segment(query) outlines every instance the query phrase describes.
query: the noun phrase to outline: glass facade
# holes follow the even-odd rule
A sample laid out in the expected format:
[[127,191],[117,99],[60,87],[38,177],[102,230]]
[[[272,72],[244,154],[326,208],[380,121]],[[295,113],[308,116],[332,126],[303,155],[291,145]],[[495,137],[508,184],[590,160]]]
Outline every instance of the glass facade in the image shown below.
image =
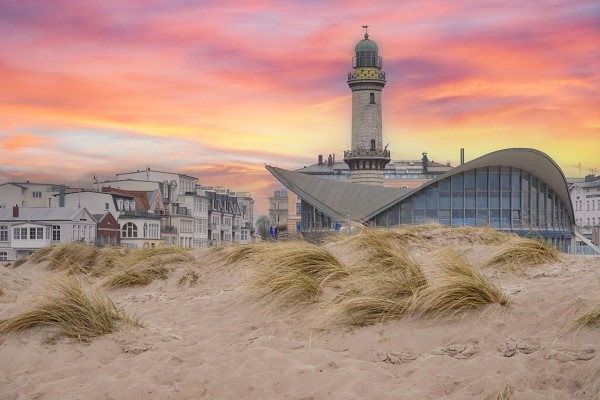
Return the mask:
[[488,226],[501,230],[506,230],[521,234],[526,234],[531,231],[535,231],[554,245],[562,249],[571,237],[571,222],[564,204],[547,184],[529,172],[514,168],[504,167],[487,167],[463,172],[429,185],[376,216],[370,221],[380,227],[393,227],[402,224],[413,224],[434,222],[450,226]]

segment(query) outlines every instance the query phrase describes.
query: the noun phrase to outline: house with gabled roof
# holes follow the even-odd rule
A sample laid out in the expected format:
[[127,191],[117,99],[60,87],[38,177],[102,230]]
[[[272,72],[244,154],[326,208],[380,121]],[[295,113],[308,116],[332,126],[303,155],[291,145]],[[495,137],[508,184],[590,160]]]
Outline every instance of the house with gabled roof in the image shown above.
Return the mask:
[[94,244],[96,240],[96,221],[87,209],[75,207],[43,207],[25,208],[14,206],[13,208],[0,208],[0,261],[11,261],[28,255],[37,249],[52,245],[78,241],[89,244]]

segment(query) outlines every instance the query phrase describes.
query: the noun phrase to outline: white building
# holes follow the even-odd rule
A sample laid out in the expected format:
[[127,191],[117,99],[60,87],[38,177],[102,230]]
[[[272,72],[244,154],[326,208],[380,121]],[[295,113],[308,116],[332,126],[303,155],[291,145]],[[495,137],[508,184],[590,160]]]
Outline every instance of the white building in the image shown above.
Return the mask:
[[96,221],[85,208],[69,207],[52,208],[46,207],[24,208],[20,207],[0,208],[0,261],[11,261],[28,255],[38,249],[51,245],[79,241],[90,244],[94,244],[96,240]]
[[59,207],[58,198],[54,196],[65,190],[64,185],[41,183],[32,183],[28,181],[24,182],[11,182],[0,184],[0,208],[9,208],[16,205],[20,207]]
[[586,237],[591,238],[593,227],[600,227],[600,178],[593,175],[588,175],[585,181],[572,184],[569,189],[572,204],[573,204],[575,223]]
[[182,174],[154,170],[147,168],[143,170],[116,174],[118,180],[102,182],[102,185],[131,190],[147,190],[151,188],[158,188],[163,196],[167,213],[162,229],[162,233],[166,244],[175,245],[182,247],[201,248],[208,246],[208,199],[204,197],[203,192],[196,189],[198,178]]

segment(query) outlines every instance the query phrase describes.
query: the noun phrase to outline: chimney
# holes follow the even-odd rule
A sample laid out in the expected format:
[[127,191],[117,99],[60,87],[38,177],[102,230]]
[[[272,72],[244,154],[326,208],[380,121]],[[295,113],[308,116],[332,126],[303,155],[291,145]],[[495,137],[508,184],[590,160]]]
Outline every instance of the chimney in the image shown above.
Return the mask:
[[328,157],[328,161],[327,164],[328,166],[332,166],[333,164],[332,157],[331,153]]
[[323,155],[318,155],[318,165],[323,165]]
[[18,205],[15,205],[13,208],[13,218],[15,218],[19,217],[19,209]]
[[65,207],[65,189],[64,187],[60,187],[59,192],[59,207]]
[[464,164],[464,148],[461,148],[460,151],[460,165]]

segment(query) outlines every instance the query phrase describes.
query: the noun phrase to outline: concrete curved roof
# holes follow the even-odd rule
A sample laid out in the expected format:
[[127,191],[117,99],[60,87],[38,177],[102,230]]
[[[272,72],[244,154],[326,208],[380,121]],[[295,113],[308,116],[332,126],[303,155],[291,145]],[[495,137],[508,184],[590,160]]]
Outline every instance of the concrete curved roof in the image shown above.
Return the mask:
[[538,150],[526,148],[512,148],[493,152],[470,161],[447,172],[415,189],[401,189],[355,184],[325,179],[269,166],[265,166],[280,182],[313,206],[334,218],[344,219],[350,216],[353,220],[364,221],[369,219],[402,200],[434,183],[456,174],[477,168],[503,166],[517,168],[530,172],[548,184],[564,204],[571,221],[574,221],[574,215],[566,181],[563,173],[559,166],[546,154]]
[[411,190],[359,184],[352,184],[347,182],[330,179],[324,179],[319,177],[278,168],[266,165],[266,169],[285,186],[304,200],[316,208],[335,219],[342,220],[348,219],[364,221],[364,216],[400,198]]

